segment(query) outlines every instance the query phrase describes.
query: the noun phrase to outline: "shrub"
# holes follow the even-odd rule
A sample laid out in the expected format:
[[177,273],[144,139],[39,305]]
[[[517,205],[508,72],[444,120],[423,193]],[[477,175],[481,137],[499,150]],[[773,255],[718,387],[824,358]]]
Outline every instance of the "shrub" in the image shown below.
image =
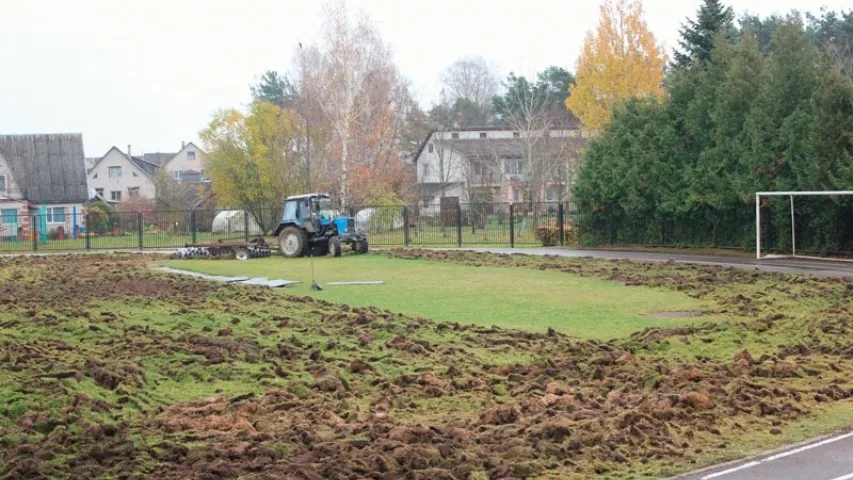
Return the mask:
[[101,234],[111,230],[112,226],[115,221],[112,215],[112,209],[107,204],[101,203],[93,203],[88,208],[88,220],[89,224],[86,227],[88,232]]
[[[560,243],[560,231],[558,222],[553,220],[544,225],[535,229],[535,234],[542,244],[542,246],[554,246]],[[577,241],[576,229],[570,223],[564,223],[563,227],[565,242],[566,245],[574,245]]]

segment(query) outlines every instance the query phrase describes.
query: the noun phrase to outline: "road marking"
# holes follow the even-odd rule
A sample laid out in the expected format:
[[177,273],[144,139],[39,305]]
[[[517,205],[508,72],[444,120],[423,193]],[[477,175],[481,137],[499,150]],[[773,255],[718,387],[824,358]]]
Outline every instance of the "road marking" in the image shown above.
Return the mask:
[[853,479],[853,473],[842,476],[830,480],[846,480]]
[[[760,460],[752,461],[736,467],[704,476],[699,480],[709,480],[715,478],[720,477],[765,463],[796,454],[815,448],[839,441],[853,436],[853,431],[845,434],[830,438],[794,449],[764,458]],[[853,473],[845,476],[830,480],[848,480],[853,479]]]
[[748,463],[747,463],[737,467],[704,476],[701,480],[708,480],[714,478],[723,476],[738,471],[755,466],[761,463],[757,461],[753,461]]

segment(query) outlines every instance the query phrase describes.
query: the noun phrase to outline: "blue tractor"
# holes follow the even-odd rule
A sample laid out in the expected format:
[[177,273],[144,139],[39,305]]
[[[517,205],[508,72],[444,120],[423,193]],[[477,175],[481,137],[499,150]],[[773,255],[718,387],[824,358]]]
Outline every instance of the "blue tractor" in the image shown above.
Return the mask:
[[306,256],[323,256],[331,253],[336,257],[341,256],[342,244],[347,244],[357,253],[368,253],[368,239],[366,234],[355,230],[353,217],[335,217],[330,196],[322,193],[314,193],[289,197],[285,200],[283,217],[273,235],[277,237],[280,251],[283,256],[291,258]]

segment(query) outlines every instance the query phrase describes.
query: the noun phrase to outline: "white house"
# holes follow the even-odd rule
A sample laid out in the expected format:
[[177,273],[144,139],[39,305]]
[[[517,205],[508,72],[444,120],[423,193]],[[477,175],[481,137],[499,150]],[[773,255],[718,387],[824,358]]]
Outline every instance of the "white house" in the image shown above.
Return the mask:
[[[431,132],[424,140],[413,160],[417,181],[411,188],[416,190],[423,204],[438,204],[441,197],[458,197],[461,202],[472,201],[475,194],[480,201],[519,202],[527,200],[540,201],[565,200],[586,141],[578,129],[546,130],[522,132],[508,128],[476,127],[463,129]],[[525,199],[525,192],[535,191],[535,198]]]
[[[46,228],[48,232],[61,230],[70,237],[77,227],[85,227],[85,208],[88,197],[82,138],[82,134],[49,134],[45,135],[0,135],[0,241],[22,241],[35,231],[34,227]],[[34,221],[39,221],[40,226],[30,225]]]
[[130,144],[126,153],[113,146],[105,155],[96,160],[88,172],[89,186],[99,195],[108,200],[121,201],[140,198],[149,199],[156,197],[155,175],[164,168],[175,181],[184,182],[201,182],[206,180],[203,174],[204,152],[191,142],[183,145],[178,153],[147,153],[140,156],[133,156]]

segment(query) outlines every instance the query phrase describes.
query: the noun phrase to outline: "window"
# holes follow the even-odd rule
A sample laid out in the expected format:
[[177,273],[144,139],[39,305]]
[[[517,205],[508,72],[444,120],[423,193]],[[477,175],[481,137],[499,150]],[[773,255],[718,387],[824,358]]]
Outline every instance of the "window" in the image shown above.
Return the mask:
[[520,190],[517,188],[513,188],[513,201],[516,202],[520,202],[521,200]]
[[182,170],[174,170],[173,172],[173,176],[174,180],[176,180],[180,181],[182,177]]
[[480,132],[479,134],[479,138],[483,139],[487,138],[487,133],[485,132]]
[[121,166],[110,166],[108,170],[109,176],[109,178],[118,178],[122,177]]
[[188,151],[187,154],[187,160],[189,160],[191,161],[196,159],[196,152],[194,151]]
[[132,176],[134,177],[138,177],[138,174],[136,172],[132,172]]
[[102,197],[103,199],[104,195],[104,189],[102,188],[96,188],[95,191],[96,191],[96,195]]
[[433,153],[434,151],[434,146],[431,142],[428,146],[428,151],[429,153]]
[[47,208],[47,223],[65,223],[65,207],[55,207],[53,208]]
[[513,138],[520,138],[520,132],[513,132]]
[[123,193],[119,190],[112,190],[110,193],[110,199],[113,201],[121,201],[121,193]]
[[459,139],[459,133],[452,133],[451,136],[452,139]]
[[16,209],[4,209],[0,211],[0,223],[7,225],[17,225],[17,213],[18,213]]
[[523,174],[523,165],[521,161],[505,161],[505,173],[512,175],[519,175]]
[[128,187],[128,198],[132,199],[139,198],[140,194],[140,187]]
[[474,174],[478,176],[483,176],[487,174],[488,170],[487,166],[485,164],[481,163],[474,163],[473,166]]
[[427,162],[423,164],[422,173],[422,181],[425,181],[426,178],[429,177],[430,173],[430,166]]
[[6,185],[6,176],[4,175],[0,175],[0,192],[5,192],[7,188]]
[[426,196],[422,198],[422,203],[424,207],[428,207],[431,206],[432,202],[432,197]]

